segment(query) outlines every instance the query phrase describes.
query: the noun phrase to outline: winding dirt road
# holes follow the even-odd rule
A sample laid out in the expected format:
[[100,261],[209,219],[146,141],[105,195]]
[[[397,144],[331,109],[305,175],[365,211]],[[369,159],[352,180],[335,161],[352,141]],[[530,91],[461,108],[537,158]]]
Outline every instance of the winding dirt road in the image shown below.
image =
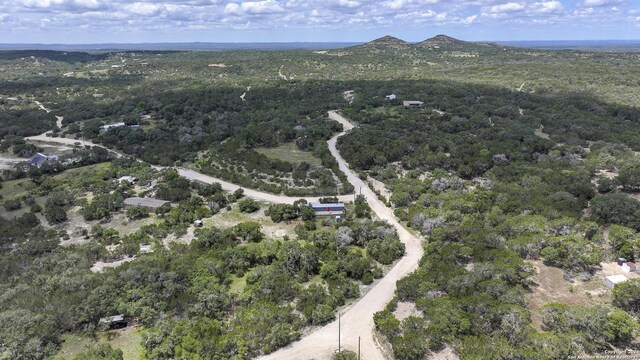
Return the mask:
[[[293,197],[282,195],[267,193],[251,189],[243,188],[245,195],[254,199],[274,203],[282,203],[293,204],[296,200],[303,199],[310,201],[317,201],[318,197]],[[200,173],[196,171],[184,168],[177,168],[178,173],[182,176],[191,180],[199,181],[208,184],[219,183],[225,191],[234,191],[242,187],[224,180]],[[49,137],[45,134],[24,138],[27,140],[32,141],[56,143],[75,146],[76,144],[101,147],[115,154],[119,157],[126,155],[119,152],[99,144],[96,144],[90,141],[86,141],[74,139],[57,137]],[[342,195],[338,197],[339,201],[346,202],[353,201],[353,195]],[[160,170],[166,167],[154,166],[153,167]]]
[[[367,294],[341,313],[341,340],[342,348],[357,352],[358,344],[358,337],[361,337],[361,354],[363,360],[382,360],[386,357],[374,338],[374,329],[373,314],[384,309],[387,303],[393,298],[397,280],[416,269],[423,252],[421,240],[409,232],[400,224],[390,208],[380,201],[370,188],[351,170],[336,148],[336,140],[354,127],[346,118],[334,111],[330,111],[328,117],[343,124],[345,131],[335,136],[328,141],[329,149],[338,162],[340,168],[347,176],[350,183],[365,196],[371,208],[379,218],[387,221],[394,226],[399,235],[400,239],[406,246],[406,254],[384,277],[371,288]],[[263,360],[329,360],[338,347],[338,321],[336,320],[287,347],[261,358]]]
[[[358,337],[361,337],[361,352],[363,360],[382,360],[387,359],[374,338],[374,329],[373,314],[384,309],[388,302],[393,298],[397,280],[416,269],[423,252],[421,240],[409,232],[399,223],[392,210],[382,203],[368,186],[350,169],[348,164],[341,156],[336,147],[337,139],[345,134],[354,127],[348,120],[335,111],[329,111],[329,117],[343,125],[344,131],[336,135],[327,142],[331,153],[338,162],[340,170],[344,172],[356,191],[365,196],[372,210],[379,218],[388,222],[395,227],[400,239],[406,246],[405,256],[357,302],[341,312],[341,339],[342,349],[356,351],[358,347]],[[338,321],[335,320],[291,345],[261,358],[265,360],[329,360],[338,347]],[[209,183],[220,183],[224,190],[234,191],[241,186],[185,168],[178,168],[179,174],[189,179]],[[266,193],[250,189],[244,189],[245,195],[259,200],[276,203],[291,203],[300,198]],[[102,147],[121,156],[122,154],[97,144],[59,137],[49,137],[42,135],[26,138],[27,140],[51,142],[72,145],[78,142],[83,144]],[[340,201],[352,201],[353,195],[339,196]],[[316,198],[305,198],[310,201]]]

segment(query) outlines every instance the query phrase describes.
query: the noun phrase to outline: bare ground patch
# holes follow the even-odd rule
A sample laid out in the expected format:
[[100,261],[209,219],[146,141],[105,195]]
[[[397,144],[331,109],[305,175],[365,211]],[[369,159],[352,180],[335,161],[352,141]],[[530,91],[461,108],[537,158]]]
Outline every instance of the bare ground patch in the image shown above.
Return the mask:
[[591,280],[585,282],[579,281],[570,282],[564,279],[564,270],[548,266],[539,261],[527,261],[534,267],[536,274],[531,278],[534,283],[530,292],[526,294],[527,306],[530,311],[533,324],[538,330],[541,330],[542,320],[542,308],[547,304],[551,302],[556,302],[573,305],[586,305],[591,306],[599,304],[609,304],[611,301],[611,292],[603,283],[603,279],[605,275],[611,275],[605,268],[594,275]]
[[419,311],[416,307],[415,303],[411,302],[398,302],[396,310],[393,313],[396,318],[401,321],[411,316],[419,316],[421,315]]
[[134,257],[129,257],[116,261],[111,262],[107,262],[99,261],[93,264],[93,265],[90,269],[93,273],[100,272],[106,268],[114,268],[119,266],[127,262],[133,261],[135,259],[135,255]]

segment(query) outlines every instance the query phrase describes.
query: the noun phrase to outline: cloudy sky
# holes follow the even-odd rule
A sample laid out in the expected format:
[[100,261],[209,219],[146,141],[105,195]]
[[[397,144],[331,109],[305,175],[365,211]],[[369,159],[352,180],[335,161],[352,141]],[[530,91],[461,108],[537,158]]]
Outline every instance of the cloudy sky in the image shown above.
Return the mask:
[[222,0],[0,0],[0,43],[33,43],[176,42],[201,41],[206,42],[323,41],[365,41],[387,34],[397,36],[409,41],[417,41],[441,33],[469,40],[525,40],[640,39],[640,0],[338,0],[264,0],[260,1]]

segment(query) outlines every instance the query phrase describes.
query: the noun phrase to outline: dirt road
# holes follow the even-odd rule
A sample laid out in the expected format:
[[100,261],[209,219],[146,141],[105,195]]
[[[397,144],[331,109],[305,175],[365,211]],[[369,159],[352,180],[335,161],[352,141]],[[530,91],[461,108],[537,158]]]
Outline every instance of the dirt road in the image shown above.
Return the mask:
[[[350,122],[335,111],[330,111],[328,117],[343,124],[344,131],[327,141],[330,151],[339,163],[340,170],[344,172],[356,191],[362,193],[377,216],[393,225],[398,233],[401,241],[406,245],[406,254],[388,273],[373,286],[365,296],[341,313],[341,340],[343,349],[357,350],[359,335],[361,339],[362,360],[384,360],[385,356],[373,337],[373,314],[383,309],[393,297],[397,280],[416,269],[423,252],[420,239],[410,233],[398,222],[391,209],[385,206],[372,191],[349,167],[336,148],[336,140],[354,127]],[[287,347],[263,357],[263,359],[292,360],[329,359],[338,346],[338,321],[336,320]],[[189,179],[209,183],[220,183],[225,191],[235,191],[239,186],[189,169],[179,168],[179,174]],[[279,203],[291,203],[300,198],[266,193],[250,189],[244,189],[247,196],[263,201]],[[43,134],[25,139],[33,141],[41,141],[73,145],[78,141],[84,145],[103,146],[89,142],[84,142],[73,139],[46,136]],[[341,201],[352,201],[353,195],[339,196]],[[122,154],[107,148],[121,156]],[[306,198],[311,200],[316,198]]]
[[[406,246],[406,254],[367,294],[353,305],[342,312],[341,317],[341,341],[343,349],[356,351],[358,346],[358,337],[361,336],[361,349],[362,359],[369,360],[384,360],[385,356],[375,340],[373,334],[374,327],[373,318],[374,313],[384,309],[387,303],[393,298],[397,280],[417,268],[419,260],[422,256],[423,250],[420,239],[410,233],[401,225],[393,214],[392,210],[384,205],[367,185],[354,173],[350,170],[348,164],[340,155],[336,148],[337,139],[354,127],[346,118],[331,110],[328,117],[343,124],[345,131],[335,136],[328,141],[329,149],[338,162],[340,168],[347,176],[350,183],[367,198],[369,205],[379,218],[387,221],[395,227],[401,240]],[[261,358],[265,360],[319,360],[330,359],[338,346],[338,321],[336,320],[287,347]]]
[[[199,181],[207,184],[220,183],[224,191],[234,191],[241,187],[218,178],[217,178],[200,173],[196,171],[184,168],[177,168],[180,175],[191,180]],[[90,141],[86,141],[67,138],[55,137],[48,137],[44,134],[25,138],[26,140],[44,142],[65,144],[66,145],[74,145],[79,142],[81,145],[96,146],[104,148],[120,157],[126,155]],[[263,201],[275,203],[283,203],[292,204],[303,197],[293,197],[262,192],[256,190],[244,188],[244,194],[249,197]],[[353,195],[342,195],[337,198],[343,202],[353,201]],[[308,201],[317,201],[318,197],[304,197]],[[166,167],[157,166],[153,167],[160,170]]]
[[[293,204],[296,200],[305,199],[308,201],[317,201],[318,197],[292,197],[281,195],[266,193],[251,189],[244,188],[244,195],[258,200],[274,203],[282,203]],[[191,180],[194,180],[209,184],[216,183],[220,183],[223,189],[227,191],[234,191],[241,187],[235,184],[191,170],[183,168],[178,168],[178,173],[182,176]],[[345,202],[353,201],[353,195],[343,195],[338,197],[339,200]]]

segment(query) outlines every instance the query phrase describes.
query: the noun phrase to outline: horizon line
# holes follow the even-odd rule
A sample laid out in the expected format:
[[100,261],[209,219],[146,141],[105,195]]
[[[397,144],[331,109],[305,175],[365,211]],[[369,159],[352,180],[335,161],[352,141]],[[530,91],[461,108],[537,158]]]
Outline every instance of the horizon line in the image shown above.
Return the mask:
[[[177,44],[324,44],[347,44],[366,43],[377,39],[363,41],[252,41],[227,42],[225,41],[188,41],[144,42],[125,42],[73,43],[54,42],[50,43],[42,42],[20,42],[11,43],[0,42],[0,46],[3,45],[130,45]],[[598,41],[640,41],[640,37],[636,39],[532,39],[510,40],[468,40],[458,39],[469,42],[575,42]],[[418,41],[406,41],[410,43],[416,43],[424,40]]]

